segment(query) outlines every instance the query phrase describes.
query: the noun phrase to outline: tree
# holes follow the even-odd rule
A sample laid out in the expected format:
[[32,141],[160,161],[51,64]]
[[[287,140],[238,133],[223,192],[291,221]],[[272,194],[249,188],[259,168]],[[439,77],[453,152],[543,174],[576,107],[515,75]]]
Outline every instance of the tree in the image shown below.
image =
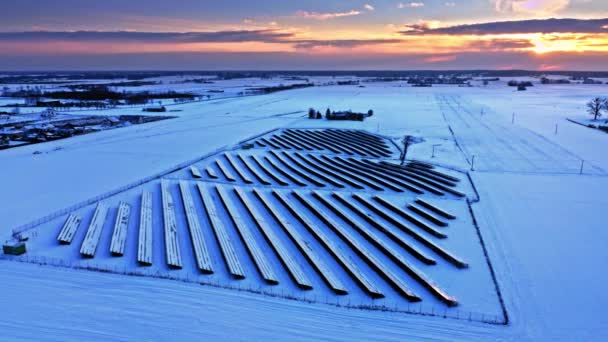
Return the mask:
[[327,108],[325,115],[325,118],[328,119],[329,119],[331,115],[331,111],[330,108]]
[[410,143],[411,143],[411,136],[407,135],[403,137],[402,141],[401,141],[403,145],[403,149],[400,157],[401,165],[403,165],[406,158],[406,157]]
[[588,113],[594,117],[593,121],[597,120],[597,118],[601,116],[601,111],[605,108],[606,104],[606,99],[602,99],[598,97],[596,97],[587,103],[587,109]]
[[308,115],[309,119],[314,119],[316,115],[316,112],[314,108],[309,108]]
[[368,113],[368,117],[374,116],[373,115],[374,113],[372,109],[369,109],[367,115]]

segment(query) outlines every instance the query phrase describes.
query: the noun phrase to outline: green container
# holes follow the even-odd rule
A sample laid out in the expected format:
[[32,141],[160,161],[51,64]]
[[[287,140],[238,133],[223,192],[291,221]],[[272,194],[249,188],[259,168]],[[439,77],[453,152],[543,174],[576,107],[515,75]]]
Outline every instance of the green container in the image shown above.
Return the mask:
[[26,253],[26,245],[23,241],[15,244],[7,244],[3,245],[3,250],[4,254],[15,255],[20,255]]

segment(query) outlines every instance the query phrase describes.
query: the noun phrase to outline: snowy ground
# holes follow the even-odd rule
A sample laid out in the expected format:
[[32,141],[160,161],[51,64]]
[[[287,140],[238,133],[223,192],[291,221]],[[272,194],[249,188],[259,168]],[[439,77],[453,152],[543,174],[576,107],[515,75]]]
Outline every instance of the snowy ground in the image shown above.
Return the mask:
[[[254,149],[224,151],[165,176],[129,190],[59,214],[35,226],[19,228],[22,236],[28,236],[28,254],[13,259],[51,265],[173,279],[327,304],[448,316],[456,318],[497,323],[505,321],[496,288],[468,208],[467,200],[476,200],[476,196],[465,174],[438,168],[421,170],[413,166],[397,180],[393,171],[373,171],[376,175],[358,171],[357,165],[366,165],[360,157],[352,159],[345,152],[376,153],[364,145],[328,145],[345,146],[342,155],[327,151],[287,152],[289,146],[299,146],[298,141],[312,141],[313,133],[333,140],[342,131],[306,130],[273,131],[257,139]],[[153,195],[150,215],[152,244],[149,266],[138,265],[142,219],[138,215],[142,207],[142,191]],[[109,207],[109,213],[103,215],[99,243],[94,258],[82,259],[80,246],[87,244],[87,229],[99,203]],[[127,217],[124,255],[117,257],[109,253],[115,221],[119,215],[116,209],[121,202],[129,205],[132,213]],[[175,270],[165,264],[175,265],[164,248],[168,243],[163,231],[168,213],[176,218],[175,234],[180,251],[178,258],[181,270]],[[313,289],[301,289],[300,279],[290,279],[287,264],[284,268],[272,249],[280,244],[302,269],[303,278]],[[210,263],[204,270],[212,270],[213,275],[199,273],[195,262],[202,254],[191,246],[195,243],[191,218],[200,223],[202,238]],[[78,216],[82,221],[70,246],[58,245],[57,238],[69,214]],[[274,284],[268,284],[250,257],[250,240],[265,254]],[[419,198],[451,214],[436,213],[416,203]],[[396,147],[385,143],[387,154],[381,160],[394,161]],[[333,251],[356,263],[358,268],[345,267]],[[231,249],[215,242],[219,230],[226,236]],[[313,226],[306,226],[287,209],[292,208]],[[310,193],[317,190],[330,204],[325,205]],[[170,197],[175,204],[169,210],[160,203]],[[271,230],[276,239],[264,239],[262,231]],[[391,208],[401,208],[411,220],[406,220]],[[314,204],[319,209],[309,210],[299,198]],[[394,288],[395,284],[414,295],[416,300]],[[317,210],[332,221],[327,224],[315,214]],[[352,219],[350,223],[334,212],[334,208]],[[374,265],[365,262],[361,254],[372,256]],[[302,241],[310,250],[305,254],[296,240]],[[284,143],[286,148],[269,148],[269,144]],[[238,264],[236,268],[226,267],[233,258]],[[324,164],[323,168],[313,169],[314,161]],[[252,218],[249,213],[252,208],[261,214]],[[300,177],[297,183],[283,175]],[[192,212],[186,212],[187,202],[192,204]],[[432,286],[441,293],[433,293],[427,286]],[[361,286],[359,280],[367,279],[367,285]],[[382,216],[371,207],[391,216]],[[345,233],[353,243],[345,243]],[[235,195],[235,188],[245,195]],[[316,142],[332,141],[314,138]],[[387,281],[387,276],[400,282]],[[243,231],[252,238],[243,238]],[[387,200],[391,207],[381,205]],[[353,133],[347,139],[357,139]],[[246,204],[240,196],[249,198]],[[197,170],[193,179],[192,167]]]
[[[167,76],[146,78],[141,82],[155,82],[155,84],[138,86],[111,86],[110,89],[117,92],[133,93],[137,92],[166,93],[170,91],[193,94],[203,98],[193,102],[206,101],[216,99],[225,99],[250,95],[255,89],[282,85],[287,86],[296,84],[313,83],[317,85],[323,85],[334,84],[339,81],[362,80],[352,76],[328,77],[307,77],[294,79],[287,77],[276,77],[264,78],[254,77],[242,79],[215,79],[211,76],[187,75]],[[39,89],[46,92],[59,91],[72,91],[67,85],[95,85],[114,84],[124,82],[133,82],[126,79],[119,79],[95,80],[76,80],[68,81],[64,84],[29,84],[25,86],[21,84],[2,84],[2,88],[12,91],[27,89]],[[129,113],[140,112],[144,106],[140,105],[123,105],[116,108],[106,109],[102,111],[76,107],[61,109],[66,112],[92,112],[92,114],[107,115],[116,110]],[[10,105],[23,105],[27,102],[22,98],[0,97],[0,111],[10,112],[15,108]],[[155,104],[160,103],[172,110],[176,102],[171,98],[166,99],[157,99],[151,102]],[[45,107],[20,107],[19,112],[25,114],[42,112]],[[209,79],[208,83],[198,83],[192,81],[203,79]],[[77,100],[61,99],[63,103],[75,102]],[[40,98],[44,101],[49,101],[58,99]]]
[[[608,322],[602,313],[608,302],[604,292],[603,268],[608,258],[604,220],[598,209],[608,205],[605,194],[608,184],[607,134],[565,121],[566,117],[584,116],[584,104],[588,98],[605,92],[605,86],[560,85],[531,87],[527,92],[516,92],[502,84],[470,88],[443,87],[415,88],[398,87],[399,83],[378,83],[361,88],[352,86],[311,88],[253,97],[230,99],[181,105],[180,118],[0,152],[2,198],[0,213],[3,232],[57,210],[161,172],[186,161],[196,159],[219,148],[277,127],[302,126],[357,127],[398,139],[405,134],[414,134],[426,140],[412,147],[408,158],[425,160],[462,170],[470,170],[472,155],[478,159],[471,174],[481,198],[473,207],[509,313],[510,324],[505,326],[414,315],[349,310],[321,304],[309,304],[174,281],[85,272],[6,261],[2,263],[0,302],[13,309],[0,314],[3,330],[12,331],[7,340],[31,340],[48,335],[49,340],[132,339],[151,340],[213,338],[231,332],[230,339],[363,339],[398,340],[426,339],[439,340],[605,340],[608,335]],[[373,108],[376,115],[362,123],[315,121],[303,118],[308,107],[327,108],[366,111]],[[445,113],[445,98],[460,104],[453,113]],[[572,164],[584,160],[586,165],[581,176]],[[438,145],[433,159],[431,146]]]

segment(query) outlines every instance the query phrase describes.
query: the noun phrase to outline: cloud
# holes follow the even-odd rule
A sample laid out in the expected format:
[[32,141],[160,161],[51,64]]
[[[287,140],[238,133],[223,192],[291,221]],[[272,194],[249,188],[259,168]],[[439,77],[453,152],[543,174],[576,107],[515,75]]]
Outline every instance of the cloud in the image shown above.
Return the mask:
[[542,64],[537,68],[541,71],[554,71],[563,69],[563,66],[558,64]]
[[423,58],[423,62],[426,63],[432,64],[437,63],[442,63],[451,62],[457,59],[457,55],[435,55]]
[[447,7],[455,7],[456,5],[456,3],[454,2],[446,2],[443,4]]
[[[355,36],[332,39],[306,32],[269,29],[207,32],[134,32],[122,31],[106,32],[100,31],[50,32],[0,32],[0,49],[6,56],[72,56],[78,54],[90,55],[144,53],[193,53],[197,52],[220,53],[268,53],[281,52],[313,56],[326,55],[349,57],[353,55],[364,55],[409,56],[417,54],[432,57],[459,56],[458,61],[463,53],[512,53],[517,52],[547,55],[555,52],[588,54],[593,53],[602,53],[604,57],[608,51],[608,19],[587,20],[553,19],[478,24],[444,27],[437,21],[423,21],[407,26],[401,37],[390,36],[383,38],[359,39]],[[577,32],[538,33],[538,27],[545,28],[550,27],[550,32],[564,27],[575,28]],[[440,59],[432,59],[428,62],[441,63]],[[545,23],[539,27],[536,22]]]
[[541,33],[604,33],[608,34],[608,18],[604,19],[550,19],[528,20],[496,22],[462,25],[443,27],[432,27],[425,22],[407,25],[401,33],[405,35],[483,35],[510,34]]
[[422,2],[409,2],[407,3],[399,3],[397,7],[400,9],[407,8],[418,8],[423,7],[426,5]]
[[463,50],[473,50],[489,52],[511,51],[515,51],[528,50],[534,47],[531,41],[526,39],[499,39],[479,40],[475,40],[469,42],[463,46]]
[[375,9],[375,7],[370,4],[366,4],[363,6],[366,10],[370,11],[374,11]]
[[416,34],[423,34],[427,32],[431,32],[439,28],[441,24],[440,21],[426,21],[422,20],[417,23],[405,25],[405,30],[400,32],[405,35]]
[[352,10],[350,11],[342,12],[322,13],[318,12],[300,11],[296,12],[296,16],[302,18],[320,20],[325,20],[338,18],[345,17],[356,16],[361,14],[361,12],[356,10]]
[[330,47],[353,48],[363,46],[375,45],[390,44],[394,44],[403,42],[403,40],[397,39],[355,39],[351,40],[347,39],[340,40],[291,40],[290,42],[295,44],[296,47],[300,49],[306,49],[320,47]]
[[282,32],[275,30],[238,30],[234,31],[194,32],[176,33],[178,32],[145,32],[123,31],[48,31],[16,32],[0,32],[0,41],[25,42],[58,41],[67,42],[130,42],[153,43],[195,43],[228,42],[279,42],[293,37],[294,33]]
[[497,12],[517,13],[532,14],[550,14],[558,12],[566,8],[570,4],[570,0],[491,0]]
[[334,40],[312,39],[298,39],[294,33],[268,29],[266,30],[253,30],[179,33],[151,32],[107,31],[86,31],[64,32],[57,31],[53,32],[47,31],[19,32],[0,32],[0,43],[24,43],[30,46],[39,46],[42,50],[43,46],[58,44],[80,44],[86,47],[88,43],[107,44],[113,44],[117,49],[121,46],[133,46],[147,44],[163,44],[170,47],[177,48],[179,44],[202,43],[271,43],[280,44],[286,48],[291,47],[298,49],[309,49],[321,47],[354,48],[364,46],[401,43],[402,39],[338,39]]

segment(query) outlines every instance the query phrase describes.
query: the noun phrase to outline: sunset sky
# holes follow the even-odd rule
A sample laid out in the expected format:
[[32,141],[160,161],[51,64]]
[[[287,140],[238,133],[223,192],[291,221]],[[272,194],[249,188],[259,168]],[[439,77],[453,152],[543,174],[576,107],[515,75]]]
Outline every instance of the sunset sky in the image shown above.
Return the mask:
[[51,1],[22,0],[0,2],[0,70],[36,70],[151,69],[174,70],[258,69],[267,70],[306,69],[471,69],[608,70],[608,0],[422,0],[400,1],[371,0],[363,1],[292,1],[270,0],[255,1],[155,0],[55,0]]

